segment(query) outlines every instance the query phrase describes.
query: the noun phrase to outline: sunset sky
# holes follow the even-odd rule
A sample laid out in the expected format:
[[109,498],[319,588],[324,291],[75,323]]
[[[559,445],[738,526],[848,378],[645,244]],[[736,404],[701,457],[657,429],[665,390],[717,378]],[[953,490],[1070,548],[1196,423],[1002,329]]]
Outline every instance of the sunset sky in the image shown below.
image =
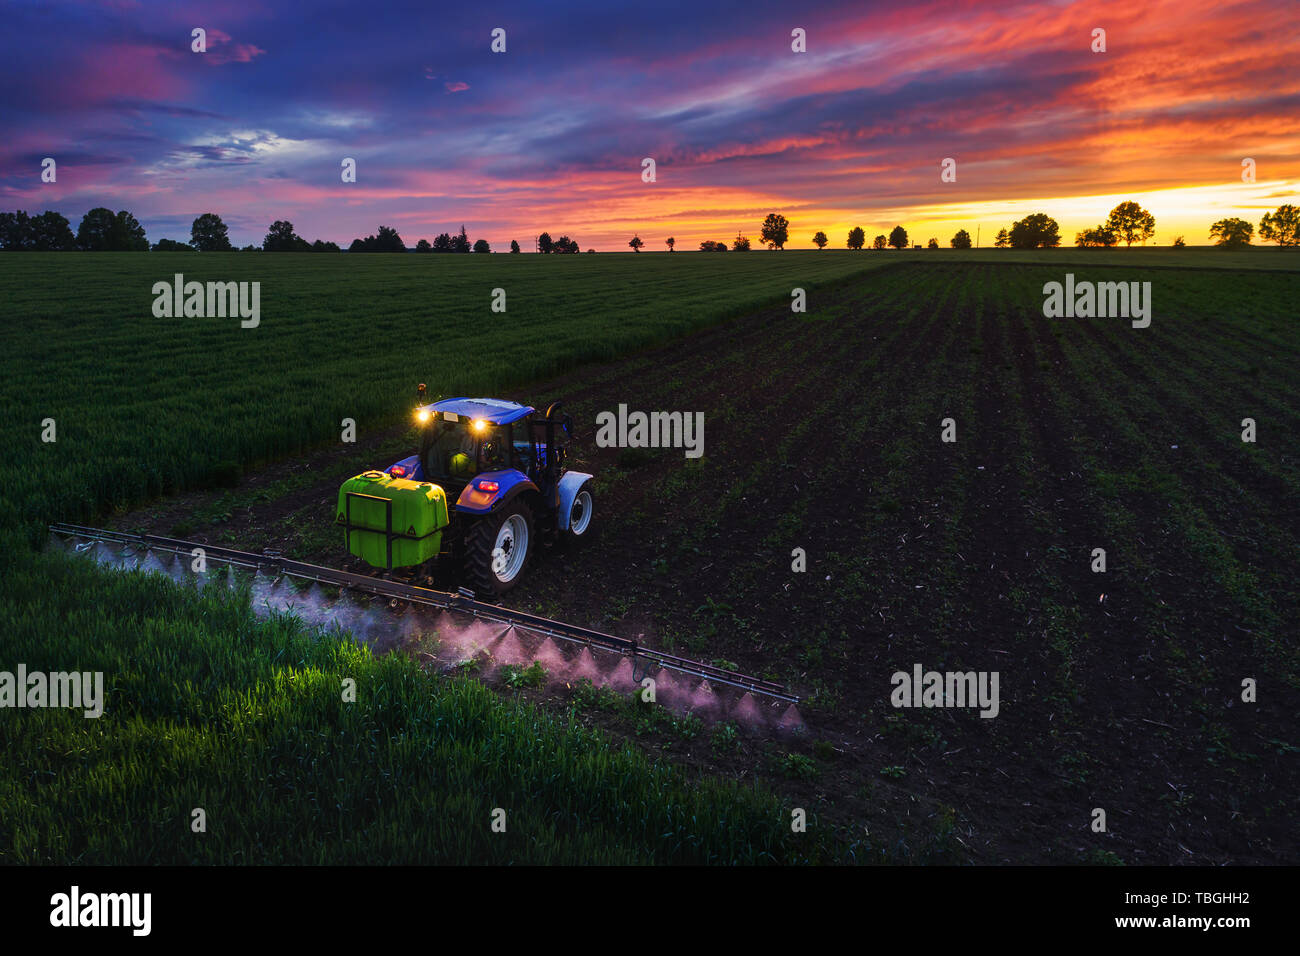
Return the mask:
[[[1257,223],[1264,212],[1300,200],[1300,8],[1295,2],[1145,0],[1141,2],[745,3],[408,3],[120,2],[5,4],[0,64],[0,209],[58,210],[76,223],[94,205],[131,210],[150,237],[188,240],[192,218],[209,210],[223,216],[237,245],[260,243],[273,219],[290,219],[302,237],[348,243],[384,224],[396,227],[408,245],[460,227],[502,251],[515,238],[528,251],[540,231],[574,236],[583,249],[622,250],[635,232],[655,251],[672,234],[681,250],[744,233],[756,241],[763,215],[777,211],[791,219],[791,248],[806,248],[818,228],[840,249],[854,224],[872,237],[902,223],[916,242],[981,230],[983,246],[1014,219],[1042,210],[1060,221],[1064,245],[1123,199],[1137,199],[1157,217],[1156,243],[1207,243],[1209,223],[1231,215]],[[207,29],[208,52],[190,52],[193,27]],[[57,159],[58,183],[40,182],[44,157]],[[357,160],[357,183],[340,182],[342,158]],[[944,157],[957,160],[957,182],[939,181]],[[656,159],[657,183],[642,183],[642,158]],[[490,52],[491,31],[506,30],[506,53]],[[1241,182],[1244,157],[1257,162],[1257,183]],[[791,52],[794,28],[806,30],[807,53]],[[1107,53],[1091,51],[1093,29],[1106,30]]]

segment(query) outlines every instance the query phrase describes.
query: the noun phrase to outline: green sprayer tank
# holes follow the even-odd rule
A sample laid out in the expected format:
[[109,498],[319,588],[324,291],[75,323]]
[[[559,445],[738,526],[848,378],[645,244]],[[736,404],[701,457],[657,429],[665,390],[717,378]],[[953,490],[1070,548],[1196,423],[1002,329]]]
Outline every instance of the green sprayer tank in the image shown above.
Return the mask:
[[369,471],[345,481],[339,490],[336,521],[344,529],[346,544],[351,554],[377,568],[400,567],[418,565],[436,556],[440,550],[443,529],[448,526],[448,512],[444,490],[436,484],[396,478],[379,471]]

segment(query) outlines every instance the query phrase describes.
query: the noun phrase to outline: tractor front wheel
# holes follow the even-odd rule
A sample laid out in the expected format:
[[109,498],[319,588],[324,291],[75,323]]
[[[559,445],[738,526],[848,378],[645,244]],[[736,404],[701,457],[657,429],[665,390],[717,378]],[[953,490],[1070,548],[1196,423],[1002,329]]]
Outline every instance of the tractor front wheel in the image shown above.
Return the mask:
[[467,533],[465,552],[465,574],[475,593],[487,595],[502,595],[511,589],[520,579],[530,557],[533,526],[531,512],[523,500],[517,498],[504,506],[500,512],[478,519]]

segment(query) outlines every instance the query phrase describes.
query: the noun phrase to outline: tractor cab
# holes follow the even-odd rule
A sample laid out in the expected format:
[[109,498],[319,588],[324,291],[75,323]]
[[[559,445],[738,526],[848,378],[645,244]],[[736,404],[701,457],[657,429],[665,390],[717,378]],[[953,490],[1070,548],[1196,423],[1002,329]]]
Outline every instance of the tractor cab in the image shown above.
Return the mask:
[[450,490],[460,491],[479,475],[514,470],[535,481],[540,475],[537,451],[532,440],[531,419],[535,412],[532,407],[490,399],[449,399],[418,407],[416,415],[421,435],[417,454],[393,467],[417,469],[419,479],[437,482]]
[[399,477],[436,482],[457,495],[478,475],[512,470],[533,483],[544,493],[562,478],[572,420],[555,415],[556,405],[543,416],[531,407],[496,399],[445,399],[417,408],[416,418],[421,430],[418,454],[395,464],[389,472]]
[[423,424],[417,457],[423,479],[436,482],[459,491],[473,478],[481,473],[501,470],[511,466],[512,455],[507,452],[508,437],[503,427],[483,418],[468,418],[453,412],[435,413]]

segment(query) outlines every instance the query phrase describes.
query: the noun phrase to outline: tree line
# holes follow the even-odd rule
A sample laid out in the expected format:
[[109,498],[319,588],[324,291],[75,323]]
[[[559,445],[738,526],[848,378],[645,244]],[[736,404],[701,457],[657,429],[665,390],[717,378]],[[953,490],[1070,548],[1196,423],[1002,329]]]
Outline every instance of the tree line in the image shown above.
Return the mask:
[[68,219],[58,212],[48,211],[32,217],[24,211],[0,213],[0,248],[9,251],[23,250],[46,251],[80,250],[95,251],[146,251],[150,248],[143,228],[133,215],[124,210],[114,213],[110,209],[98,207],[86,213],[74,235]]
[[[1135,201],[1125,201],[1114,207],[1104,224],[1076,233],[1075,244],[1081,247],[1113,247],[1122,241],[1129,247],[1135,242],[1145,243],[1155,232],[1155,217]],[[1061,244],[1060,227],[1056,220],[1044,213],[1033,213],[998,231],[994,247],[1021,249],[1055,248]],[[1266,214],[1260,222],[1259,237],[1285,247],[1300,246],[1300,208],[1284,204],[1274,212]],[[864,230],[856,225],[848,231],[846,245],[850,250],[895,248],[901,250],[909,247],[910,239],[906,229],[898,224],[887,235],[877,235],[868,246]],[[1218,246],[1235,247],[1249,245],[1254,232],[1254,227],[1243,219],[1223,219],[1211,226],[1210,233]],[[783,215],[769,214],[761,227],[760,240],[773,249],[782,249],[788,240],[789,222]],[[698,248],[705,252],[750,251],[750,239],[739,232],[730,245],[725,241],[703,240]],[[972,249],[971,236],[967,230],[960,228],[948,242],[953,249]],[[818,229],[811,241],[821,251],[831,242],[826,233]],[[638,235],[627,243],[637,252],[645,245]],[[670,236],[664,241],[670,252],[674,250],[676,239]],[[1171,243],[1175,248],[1187,245],[1181,235]],[[927,248],[940,248],[937,239],[929,238]]]
[[[88,211],[74,235],[69,220],[58,212],[48,211],[34,217],[23,211],[0,213],[0,251],[63,251],[196,251],[209,252],[236,251],[229,238],[228,227],[217,213],[204,213],[193,220],[189,244],[165,238],[150,246],[143,227],[131,213],[99,207]],[[339,244],[319,239],[312,243],[298,235],[292,221],[278,220],[271,224],[261,246],[247,245],[238,251],[297,252],[341,252]],[[488,240],[480,239],[472,243],[463,224],[458,234],[441,233],[432,243],[422,238],[415,247],[416,253],[490,253]],[[375,234],[352,240],[348,252],[407,252],[407,247],[395,228],[381,225]],[[538,241],[539,251],[547,253],[575,253],[580,251],[577,242],[564,235],[553,241],[548,233],[542,233]],[[519,242],[511,240],[510,253],[520,253]]]
[[[1266,213],[1260,221],[1259,235],[1262,240],[1276,242],[1282,246],[1300,246],[1300,208],[1289,204],[1281,206],[1273,213]],[[1211,226],[1211,235],[1219,246],[1238,248],[1250,245],[1254,232],[1252,224],[1245,220],[1233,217],[1220,220]]]
[[[775,250],[782,250],[789,239],[789,220],[780,214],[771,213],[767,216],[760,228],[760,242]],[[705,240],[700,243],[699,250],[708,252],[751,251],[751,240],[740,231],[729,245],[726,241]],[[875,237],[871,248],[882,249],[891,246],[899,249],[906,248],[909,242],[907,231],[900,225],[895,227],[887,238],[883,234]],[[854,250],[861,250],[866,243],[864,230],[860,227],[853,227],[848,233],[847,248]],[[825,231],[818,230],[811,239],[820,251],[830,243]],[[954,247],[963,247],[957,244],[964,238],[966,249],[970,246],[969,234],[962,230],[954,238]],[[644,243],[635,236],[629,243],[637,252]],[[672,252],[675,245],[675,238],[670,237],[664,241]],[[931,248],[937,248],[936,240],[930,239]]]
[[[58,212],[48,211],[32,217],[26,211],[0,212],[0,251],[196,251],[207,252],[236,251],[229,238],[228,227],[216,213],[204,213],[193,220],[189,244],[163,238],[151,246],[141,225],[131,213],[98,207],[86,213],[74,235],[68,219]],[[309,242],[297,234],[293,222],[278,219],[270,227],[260,246],[249,244],[238,251],[297,252],[341,252],[340,245],[331,241]],[[463,224],[458,235],[441,234],[431,243],[422,238],[416,247],[416,252],[491,252],[489,244],[483,238],[471,244]],[[381,225],[375,234],[353,240],[348,252],[406,252],[407,248],[396,229]],[[577,244],[565,237],[558,241],[556,251],[578,251]],[[511,241],[511,252],[520,252],[518,241]]]
[[[1155,234],[1155,217],[1135,201],[1125,201],[1116,206],[1103,224],[1076,233],[1075,244],[1080,247],[1114,247],[1122,241],[1128,248],[1135,242],[1144,243]],[[1044,213],[1033,213],[998,231],[993,244],[997,248],[1033,249],[1058,247],[1061,243],[1060,228],[1056,220]],[[1274,212],[1266,214],[1260,222],[1259,237],[1285,247],[1300,246],[1300,208],[1284,204]],[[1213,223],[1209,231],[1218,246],[1238,247],[1250,244],[1253,228],[1249,222],[1234,218]],[[907,248],[909,238],[903,226],[896,226],[887,240],[883,235],[875,237],[873,248],[884,249],[887,245],[899,249]],[[953,249],[970,249],[972,244],[969,233],[962,228],[948,242]],[[849,231],[847,245],[849,249],[862,249],[866,239],[860,226]],[[828,242],[825,233],[818,231],[812,240],[821,250]],[[1178,236],[1172,242],[1173,247],[1185,247],[1184,237]],[[932,249],[940,247],[936,239],[930,238],[927,246]]]
[[[162,238],[151,247],[142,226],[130,212],[98,207],[86,213],[74,235],[68,218],[52,210],[31,217],[24,211],[0,213],[0,251],[32,251],[234,251],[226,225],[216,213],[204,213],[193,220],[189,244]],[[1155,217],[1133,200],[1117,204],[1103,224],[1076,233],[1075,246],[1111,248],[1123,241],[1127,246],[1150,239],[1155,233]],[[998,232],[994,242],[996,248],[1034,249],[1059,247],[1061,240],[1058,222],[1044,213],[1033,213]],[[337,243],[320,240],[311,243],[296,234],[293,223],[279,219],[270,226],[261,246],[247,245],[241,251],[341,252]],[[1258,237],[1285,247],[1300,246],[1300,207],[1284,205],[1260,219]],[[458,234],[440,233],[432,243],[422,238],[414,248],[417,253],[491,253],[491,247],[484,238],[471,243],[464,224]],[[1256,231],[1252,223],[1239,218],[1225,218],[1211,225],[1210,234],[1219,247],[1238,248],[1250,245]],[[375,234],[352,240],[348,252],[404,252],[408,251],[397,229],[381,225]],[[781,214],[769,213],[761,225],[759,241],[774,250],[782,250],[789,239],[789,220]],[[545,231],[535,240],[539,254],[573,254],[581,251],[577,241],[564,234],[555,240]],[[703,240],[698,247],[704,252],[750,251],[752,241],[739,230],[732,242]],[[909,248],[908,230],[898,224],[886,235],[876,235],[869,249]],[[847,249],[858,250],[868,247],[864,230],[856,225],[847,232]],[[972,244],[968,230],[960,229],[948,242],[953,249],[970,249]],[[818,230],[811,239],[820,251],[830,244],[826,232]],[[646,243],[636,234],[627,244],[638,254]],[[675,237],[664,240],[670,252],[675,251]],[[519,242],[511,240],[510,253],[520,253]],[[1175,248],[1186,245],[1181,235],[1171,243]],[[930,237],[927,248],[938,249],[938,241]]]

